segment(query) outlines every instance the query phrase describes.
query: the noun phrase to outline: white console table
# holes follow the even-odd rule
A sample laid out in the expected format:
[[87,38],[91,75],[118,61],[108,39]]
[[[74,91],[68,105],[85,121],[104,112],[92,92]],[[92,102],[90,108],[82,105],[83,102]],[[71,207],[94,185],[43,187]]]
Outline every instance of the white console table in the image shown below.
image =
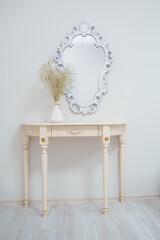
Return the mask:
[[29,202],[28,197],[28,169],[29,155],[28,153],[29,137],[39,137],[39,142],[41,146],[42,175],[43,200],[43,210],[42,212],[44,217],[47,216],[47,167],[48,157],[47,150],[49,142],[49,137],[100,137],[102,141],[103,153],[103,187],[104,201],[103,210],[104,214],[108,211],[107,200],[107,189],[108,181],[107,183],[108,171],[108,148],[110,141],[110,136],[119,136],[120,146],[119,154],[120,166],[119,170],[120,174],[120,201],[124,201],[124,151],[125,135],[126,123],[23,123],[22,126],[23,155],[24,165],[24,205],[27,206]]

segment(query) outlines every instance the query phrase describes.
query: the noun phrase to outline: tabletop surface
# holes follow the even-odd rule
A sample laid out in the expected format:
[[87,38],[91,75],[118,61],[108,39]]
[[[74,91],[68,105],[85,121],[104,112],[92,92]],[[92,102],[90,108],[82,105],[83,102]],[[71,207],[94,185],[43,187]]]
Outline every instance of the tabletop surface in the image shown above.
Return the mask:
[[127,123],[125,122],[80,122],[82,123],[78,122],[62,122],[58,123],[46,122],[25,122],[20,124],[23,126],[58,126],[56,125],[61,126],[84,126],[82,125],[86,126],[93,125],[93,126],[98,125],[124,125]]

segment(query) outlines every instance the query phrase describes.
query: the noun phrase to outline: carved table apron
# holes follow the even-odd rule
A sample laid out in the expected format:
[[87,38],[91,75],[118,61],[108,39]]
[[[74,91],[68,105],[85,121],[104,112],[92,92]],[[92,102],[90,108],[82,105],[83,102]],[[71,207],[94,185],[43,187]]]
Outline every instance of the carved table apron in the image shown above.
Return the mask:
[[119,163],[120,183],[120,201],[124,201],[124,147],[126,127],[126,123],[23,123],[22,126],[23,155],[24,167],[24,205],[27,206],[29,202],[28,197],[28,169],[29,155],[28,153],[29,137],[39,137],[39,142],[41,146],[42,175],[43,200],[43,210],[42,212],[44,217],[47,216],[47,167],[48,157],[47,150],[49,142],[49,137],[101,137],[103,150],[103,203],[104,201],[103,210],[104,214],[108,211],[107,200],[107,187],[108,183],[107,179],[108,175],[108,148],[110,141],[110,136],[119,136],[120,146],[119,154],[119,158],[120,164]]

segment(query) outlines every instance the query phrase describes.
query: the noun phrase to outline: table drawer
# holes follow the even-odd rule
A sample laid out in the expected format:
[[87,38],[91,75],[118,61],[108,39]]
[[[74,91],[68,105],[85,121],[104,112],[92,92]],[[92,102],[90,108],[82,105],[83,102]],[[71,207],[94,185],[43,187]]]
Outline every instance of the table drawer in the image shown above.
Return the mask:
[[81,137],[89,136],[87,137],[92,136],[98,136],[98,126],[93,126],[95,125],[91,126],[60,126],[56,125],[58,126],[52,126],[52,137],[76,137],[76,136],[78,137],[83,136]]

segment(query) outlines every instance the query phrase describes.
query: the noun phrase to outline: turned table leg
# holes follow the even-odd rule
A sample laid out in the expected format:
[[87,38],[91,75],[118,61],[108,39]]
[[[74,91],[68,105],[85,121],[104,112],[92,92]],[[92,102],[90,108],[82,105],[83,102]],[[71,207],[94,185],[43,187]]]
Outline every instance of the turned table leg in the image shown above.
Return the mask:
[[110,140],[110,131],[109,127],[104,126],[103,129],[102,139],[103,151],[103,198],[104,202],[103,209],[103,213],[106,214],[108,210],[108,148]]
[[41,146],[41,151],[42,149],[41,154],[42,170],[42,181],[43,197],[43,211],[42,211],[44,218],[47,214],[47,167],[48,163],[47,163],[48,161],[47,146]]
[[24,206],[28,206],[29,201],[28,198],[28,171],[29,165],[28,167],[29,163],[29,153],[28,149],[29,143],[29,138],[25,133],[25,129],[23,125],[22,129],[22,133],[23,149],[23,159],[24,175]]
[[121,139],[121,135],[120,138],[120,155],[119,157],[120,163],[119,167],[120,165],[120,201],[122,202],[124,199],[124,143],[125,141]]
[[124,124],[123,128],[123,132],[122,135],[119,136],[120,147],[119,154],[119,158],[120,162],[119,167],[120,167],[119,171],[120,173],[120,201],[123,202],[124,200],[124,159],[125,145],[126,131],[126,127]]
[[42,171],[42,188],[43,194],[42,192],[43,200],[43,208],[42,213],[45,218],[47,215],[48,210],[47,209],[47,173],[48,157],[47,150],[48,146],[48,142],[47,131],[46,127],[41,127],[40,130],[40,137],[41,151],[41,155]]

